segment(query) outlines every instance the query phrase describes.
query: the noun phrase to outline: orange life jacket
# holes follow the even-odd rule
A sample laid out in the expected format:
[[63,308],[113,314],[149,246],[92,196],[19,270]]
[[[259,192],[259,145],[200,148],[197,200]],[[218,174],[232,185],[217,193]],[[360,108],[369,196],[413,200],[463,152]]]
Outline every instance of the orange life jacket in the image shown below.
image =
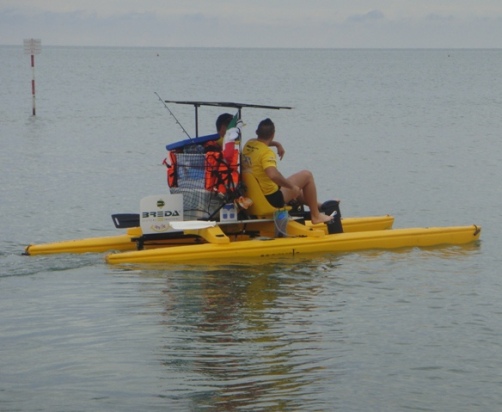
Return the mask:
[[214,191],[223,194],[231,193],[237,188],[239,181],[239,153],[236,149],[233,154],[229,165],[225,160],[221,151],[210,152],[206,153],[205,190]]
[[167,169],[167,182],[169,187],[177,187],[178,185],[177,161],[176,153],[174,151],[170,151],[168,154],[170,162],[169,164],[167,157],[165,160],[164,158],[163,164],[166,165]]

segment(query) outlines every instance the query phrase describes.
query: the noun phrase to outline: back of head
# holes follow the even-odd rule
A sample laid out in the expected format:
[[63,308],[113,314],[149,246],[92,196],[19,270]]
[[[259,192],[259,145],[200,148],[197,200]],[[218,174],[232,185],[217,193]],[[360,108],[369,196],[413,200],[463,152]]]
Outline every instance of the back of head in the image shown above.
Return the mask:
[[233,115],[232,115],[229,113],[224,113],[219,116],[218,117],[216,121],[216,131],[219,132],[222,126],[228,126],[228,125],[231,121],[233,119]]
[[271,119],[267,118],[268,119],[265,119],[260,122],[256,131],[256,134],[259,139],[268,140],[274,136],[275,132],[275,126]]

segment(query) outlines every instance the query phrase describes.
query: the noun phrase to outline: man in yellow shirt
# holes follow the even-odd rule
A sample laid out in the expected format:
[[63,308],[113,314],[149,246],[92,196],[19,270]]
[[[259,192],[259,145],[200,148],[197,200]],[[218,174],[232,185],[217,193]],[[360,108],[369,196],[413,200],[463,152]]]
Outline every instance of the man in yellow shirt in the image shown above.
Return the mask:
[[317,191],[313,175],[309,170],[303,170],[298,172],[287,178],[280,173],[277,167],[276,155],[269,147],[273,145],[273,141],[275,134],[275,124],[268,118],[260,122],[256,131],[257,137],[248,141],[244,147],[242,157],[242,165],[243,169],[253,174],[257,179],[265,196],[271,205],[278,208],[284,207],[284,205],[294,199],[308,206],[310,210],[312,223],[326,223],[332,220],[332,217],[320,212],[317,197]]

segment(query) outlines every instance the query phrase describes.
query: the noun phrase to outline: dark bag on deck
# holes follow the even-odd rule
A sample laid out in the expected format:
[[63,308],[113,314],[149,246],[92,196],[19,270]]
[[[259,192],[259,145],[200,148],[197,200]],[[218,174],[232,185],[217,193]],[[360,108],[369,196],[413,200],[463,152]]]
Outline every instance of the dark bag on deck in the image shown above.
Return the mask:
[[343,233],[343,229],[341,219],[341,214],[339,206],[339,201],[334,200],[330,200],[323,203],[320,208],[321,212],[322,212],[329,216],[333,215],[333,220],[327,224],[329,234],[339,233]]

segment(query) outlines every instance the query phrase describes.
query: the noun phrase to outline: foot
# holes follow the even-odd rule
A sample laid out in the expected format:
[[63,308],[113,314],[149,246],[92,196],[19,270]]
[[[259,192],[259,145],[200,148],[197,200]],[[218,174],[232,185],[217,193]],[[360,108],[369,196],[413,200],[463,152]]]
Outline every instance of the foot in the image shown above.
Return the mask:
[[238,198],[237,201],[240,207],[244,209],[248,209],[253,203],[252,199],[245,197],[242,196]]
[[318,213],[320,214],[316,216],[311,218],[312,224],[327,223],[334,219],[334,218],[323,213]]

